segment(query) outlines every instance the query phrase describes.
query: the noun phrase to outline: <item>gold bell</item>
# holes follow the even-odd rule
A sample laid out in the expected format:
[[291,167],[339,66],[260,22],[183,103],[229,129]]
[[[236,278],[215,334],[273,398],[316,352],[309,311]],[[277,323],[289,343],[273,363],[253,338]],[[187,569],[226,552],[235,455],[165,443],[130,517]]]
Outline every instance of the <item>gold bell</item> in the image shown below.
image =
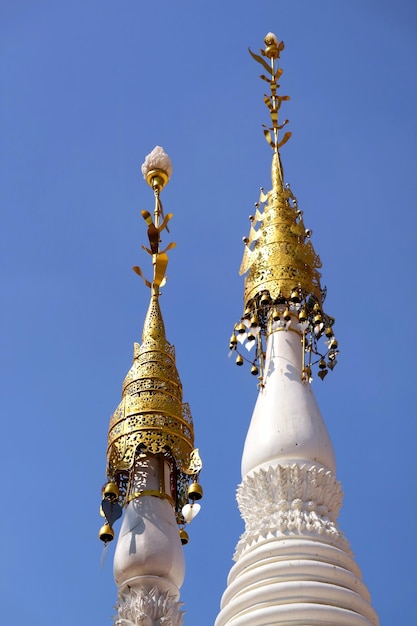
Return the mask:
[[257,366],[254,364],[253,363],[251,370],[251,374],[255,376],[258,375],[259,371]]
[[230,338],[230,347],[231,349],[235,347],[237,344],[237,338],[235,334],[233,333]]
[[119,490],[117,484],[112,481],[108,483],[104,486],[103,493],[103,497],[112,500],[116,500],[119,496]]
[[321,369],[325,369],[326,367],[326,362],[323,357],[319,362],[318,367]]
[[246,332],[246,327],[244,323],[242,322],[240,322],[240,323],[236,325],[235,330],[240,334],[242,334]]
[[194,501],[199,500],[201,499],[203,495],[203,491],[202,487],[199,483],[195,482],[194,482],[189,485],[188,490],[188,498]]
[[107,523],[100,528],[99,533],[99,539],[105,543],[106,544],[110,542],[114,539],[114,532],[110,525]]
[[323,319],[320,313],[317,313],[314,318],[314,324],[317,324],[315,325],[322,323]]
[[336,339],[334,338],[330,340],[329,349],[334,350],[338,348],[338,343]]
[[299,314],[299,323],[306,322],[308,318],[307,316],[307,312],[305,308],[302,308]]
[[283,317],[285,321],[289,321],[291,318],[290,312],[288,308],[284,311]]
[[259,324],[259,320],[257,315],[255,313],[251,318],[250,323],[250,325],[252,328],[256,328]]
[[300,298],[299,293],[297,290],[293,290],[291,293],[290,298],[291,302],[296,303],[300,302]]
[[321,311],[320,306],[317,302],[316,302],[313,307],[313,311],[316,312],[316,313]]
[[261,296],[260,303],[261,306],[267,306],[270,302],[270,298],[268,292],[264,292]]
[[236,365],[241,366],[242,366],[244,361],[242,356],[239,353],[236,359]]
[[278,309],[276,308],[274,308],[272,312],[272,319],[275,323],[276,322],[280,320],[280,313]]
[[187,545],[189,541],[189,537],[187,532],[183,529],[180,529],[179,534],[182,546],[183,545]]
[[329,326],[328,326],[325,331],[325,333],[326,337],[331,338],[333,335],[333,331],[331,327]]
[[244,313],[243,317],[246,318],[250,318],[252,312],[250,308],[248,307],[247,307],[244,312]]

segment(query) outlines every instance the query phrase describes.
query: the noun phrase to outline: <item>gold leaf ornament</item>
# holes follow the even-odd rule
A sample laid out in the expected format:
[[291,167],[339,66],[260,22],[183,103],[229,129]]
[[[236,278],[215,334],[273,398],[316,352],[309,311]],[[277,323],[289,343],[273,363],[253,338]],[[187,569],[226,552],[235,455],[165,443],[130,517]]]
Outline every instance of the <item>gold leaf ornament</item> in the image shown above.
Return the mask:
[[268,73],[271,73],[271,66],[260,56],[252,52],[250,48],[248,48],[249,52],[254,59],[264,67]]

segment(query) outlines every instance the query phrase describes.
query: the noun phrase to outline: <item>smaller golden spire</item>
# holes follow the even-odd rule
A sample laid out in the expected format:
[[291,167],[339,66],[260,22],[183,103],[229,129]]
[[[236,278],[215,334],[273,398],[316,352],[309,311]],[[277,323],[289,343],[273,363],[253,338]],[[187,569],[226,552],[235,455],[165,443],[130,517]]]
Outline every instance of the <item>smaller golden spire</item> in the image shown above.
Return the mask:
[[[244,298],[244,314],[236,325],[230,341],[230,349],[238,352],[236,363],[241,366],[246,359],[252,364],[252,373],[256,376],[259,372],[261,382],[264,354],[263,338],[267,339],[271,332],[288,329],[297,316],[301,316],[297,329],[301,336],[304,348],[302,369],[303,381],[308,382],[311,378],[312,366],[317,362],[319,369],[318,375],[322,379],[335,366],[337,353],[332,328],[334,320],[323,312],[324,291],[321,287],[319,270],[321,262],[311,243],[312,231],[304,226],[303,213],[298,207],[297,201],[288,184],[284,184],[284,175],[279,151],[291,137],[291,132],[287,131],[281,136],[281,132],[289,120],[279,121],[279,113],[282,103],[291,99],[286,95],[280,95],[278,81],[284,71],[277,64],[284,46],[273,33],[268,33],[264,40],[265,48],[260,50],[260,56],[249,50],[250,54],[267,73],[260,76],[269,86],[270,93],[263,96],[270,115],[271,126],[264,126],[264,135],[273,152],[271,170],[272,189],[267,193],[262,190],[254,214],[249,217],[251,223],[249,235],[243,239],[245,246],[239,274],[245,275]],[[256,345],[254,359],[244,358],[237,348],[247,340],[247,348]],[[325,333],[327,337],[326,350],[319,349],[318,341]],[[258,319],[256,325],[250,320]]]
[[[152,281],[148,280],[138,265],[133,268],[150,289],[150,301],[143,327],[141,344],[135,343],[133,363],[124,380],[122,390],[122,400],[111,418],[108,434],[107,460],[109,484],[116,484],[118,491],[118,500],[122,506],[142,495],[154,495],[171,499],[176,511],[177,521],[182,526],[190,520],[189,499],[194,503],[196,486],[202,491],[197,481],[202,465],[198,452],[194,447],[194,430],[189,404],[182,401],[182,386],[175,362],[175,349],[166,339],[164,323],[159,303],[160,290],[166,282],[167,252],[176,245],[172,242],[161,252],[160,247],[162,231],[167,230],[172,214],[164,215],[160,194],[172,174],[171,161],[162,148],[156,147],[146,158],[142,171],[145,179],[154,191],[155,204],[153,216],[147,211],[140,212],[146,223],[149,246],[141,246],[152,257],[153,273]],[[172,467],[171,493],[131,492],[130,486],[136,460],[145,454],[168,460]],[[108,539],[109,535],[105,529],[102,536]]]

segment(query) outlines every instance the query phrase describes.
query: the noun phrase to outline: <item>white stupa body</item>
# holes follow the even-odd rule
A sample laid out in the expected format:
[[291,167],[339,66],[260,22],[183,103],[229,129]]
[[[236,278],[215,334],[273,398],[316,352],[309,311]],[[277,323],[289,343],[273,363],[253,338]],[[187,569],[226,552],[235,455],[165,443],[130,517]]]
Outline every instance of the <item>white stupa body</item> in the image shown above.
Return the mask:
[[215,626],[322,626],[368,626],[378,624],[378,619],[370,603],[370,598],[348,545],[336,522],[342,499],[341,487],[335,476],[335,459],[331,442],[310,385],[301,381],[302,346],[300,333],[296,330],[298,320],[293,316],[289,330],[281,329],[271,333],[268,339],[263,384],[259,394],[245,443],[242,461],[242,482],[238,489],[237,500],[246,527],[238,543],[234,557],[236,564],[232,567]]
[[[183,622],[183,614],[179,601],[179,590],[183,582],[185,573],[184,558],[173,506],[168,500],[150,495],[144,495],[131,501],[126,507],[114,557],[114,575],[118,590],[118,616],[115,622],[115,626],[159,626],[162,614],[168,626],[180,626]],[[158,491],[160,487],[160,465],[155,458],[146,458],[136,464],[132,492],[147,491]]]

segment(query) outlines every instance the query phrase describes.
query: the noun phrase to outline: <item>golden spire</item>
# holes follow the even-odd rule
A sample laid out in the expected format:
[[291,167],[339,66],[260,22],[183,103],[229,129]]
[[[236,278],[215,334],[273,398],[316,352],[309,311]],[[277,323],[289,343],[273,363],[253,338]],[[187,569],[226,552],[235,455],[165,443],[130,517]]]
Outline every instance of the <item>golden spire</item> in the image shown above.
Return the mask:
[[[173,466],[174,485],[170,496],[175,506],[178,523],[182,526],[186,523],[182,511],[189,498],[194,501],[197,478],[202,466],[198,453],[194,448],[194,434],[192,417],[188,404],[182,402],[182,387],[175,363],[175,348],[166,341],[164,324],[159,304],[160,288],[166,283],[167,252],[176,245],[172,242],[164,249],[160,250],[161,232],[167,230],[172,214],[164,215],[160,193],[169,180],[172,172],[171,161],[161,147],[156,147],[146,159],[142,169],[145,179],[154,191],[155,203],[153,216],[147,211],[141,211],[147,226],[149,247],[141,246],[152,258],[153,278],[150,282],[138,266],[133,268],[151,290],[150,301],[143,328],[141,344],[135,343],[133,363],[123,382],[121,402],[111,418],[108,433],[107,472],[110,482],[117,484],[120,504],[124,505],[142,494],[130,491],[130,480],[136,458],[148,454],[166,457]],[[166,493],[160,492],[159,497],[168,497]],[[199,496],[203,492],[198,484]]]
[[[336,364],[337,342],[333,335],[333,319],[324,313],[323,304],[325,293],[320,284],[320,272],[321,262],[311,243],[311,230],[304,228],[303,213],[298,207],[297,201],[288,184],[284,186],[284,178],[279,149],[291,138],[291,133],[287,131],[281,137],[280,132],[289,121],[279,122],[279,112],[282,102],[289,100],[289,96],[281,96],[277,92],[280,86],[278,81],[284,71],[277,64],[285,44],[278,41],[274,34],[268,33],[265,38],[265,49],[261,49],[261,55],[248,51],[267,73],[260,76],[269,86],[270,92],[263,97],[270,114],[271,126],[264,126],[264,136],[273,150],[271,171],[272,189],[266,194],[262,188],[259,199],[255,206],[255,214],[250,216],[251,225],[249,235],[243,239],[245,247],[240,270],[241,275],[246,274],[244,289],[244,314],[235,328],[230,340],[230,349],[237,350],[239,344],[246,343],[246,347],[256,346],[254,359],[248,359],[252,364],[251,372],[256,376],[263,367],[264,351],[263,344],[271,332],[288,329],[296,321],[304,347],[303,354],[302,375],[305,382],[311,381],[312,365],[318,363],[320,379],[324,379],[328,371]],[[319,348],[318,341],[324,333],[327,338],[325,350]],[[245,359],[239,351],[236,361],[241,366]]]

